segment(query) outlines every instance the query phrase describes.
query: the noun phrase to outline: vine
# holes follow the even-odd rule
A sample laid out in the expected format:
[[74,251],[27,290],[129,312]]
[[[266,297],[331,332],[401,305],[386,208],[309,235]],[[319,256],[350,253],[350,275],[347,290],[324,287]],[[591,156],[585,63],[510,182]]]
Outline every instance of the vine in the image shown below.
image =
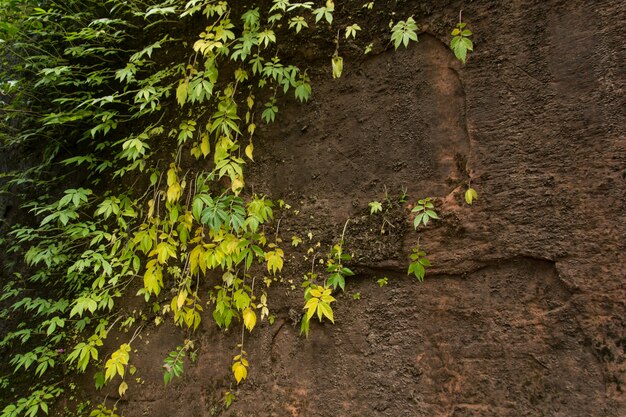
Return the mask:
[[[115,381],[121,398],[129,388],[124,377],[134,373],[131,344],[148,322],[134,326],[133,335],[108,357],[102,357],[100,349],[113,329],[132,330],[136,319],[119,309],[119,300],[134,291],[145,299],[157,326],[167,314],[186,332],[185,342],[163,360],[165,384],[182,375],[185,358],[194,356],[193,335],[205,317],[204,308],[208,300],[214,322],[226,331],[241,322],[241,339],[231,369],[237,385],[246,379],[250,365],[244,347],[246,334],[271,315],[264,273],[276,277],[284,267],[285,255],[274,219],[282,204],[247,191],[244,165],[253,162],[256,124],[276,121],[281,95],[290,94],[299,102],[307,102],[313,93],[308,72],[281,57],[281,40],[306,30],[324,33],[337,27],[330,72],[337,79],[344,72],[344,59],[339,55],[342,31],[346,42],[364,32],[359,24],[338,17],[332,0],[319,5],[278,0],[256,8],[215,0],[163,0],[159,1],[83,0],[77,2],[0,0],[2,66],[0,92],[3,144],[13,147],[40,142],[45,150],[29,169],[3,175],[3,192],[27,197],[22,206],[32,217],[32,221],[14,226],[5,242],[8,254],[23,258],[25,266],[16,263],[1,296],[3,318],[10,318],[15,326],[0,342],[0,348],[12,351],[9,361],[15,373],[38,377],[23,398],[15,398],[3,407],[0,417],[47,415],[50,406],[64,391],[60,383],[67,372],[82,373],[92,366],[97,390]],[[344,246],[347,221],[339,241],[326,258],[327,278],[318,282],[313,270],[305,281],[301,331],[308,336],[310,318],[333,320],[333,291],[345,290],[346,278],[353,275]],[[396,49],[417,40],[417,22],[411,17],[392,26],[390,38]],[[462,62],[473,48],[465,24],[460,22],[451,47]],[[415,227],[437,218],[429,199],[419,201]],[[422,280],[428,263],[423,251],[415,250],[409,271]],[[191,22],[202,21],[204,28],[191,45],[177,35]],[[115,416],[116,410],[101,405],[92,411],[90,416]],[[70,170],[83,174],[75,187],[65,189]],[[14,375],[0,375],[0,387],[9,387]],[[225,396],[226,407],[232,403],[235,394],[230,389]],[[373,10],[373,1],[362,10]],[[201,291],[209,284],[208,296]]]

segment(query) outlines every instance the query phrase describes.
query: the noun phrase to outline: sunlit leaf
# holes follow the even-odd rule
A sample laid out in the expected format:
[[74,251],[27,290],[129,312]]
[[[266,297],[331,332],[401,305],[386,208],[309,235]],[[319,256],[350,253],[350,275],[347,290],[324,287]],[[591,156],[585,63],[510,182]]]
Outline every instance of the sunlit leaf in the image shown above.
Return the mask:
[[251,308],[246,308],[242,313],[244,325],[250,332],[255,327],[257,319],[256,314]]
[[477,199],[478,199],[478,195],[475,189],[471,188],[468,188],[465,193],[465,200],[468,205],[472,205],[473,201]]

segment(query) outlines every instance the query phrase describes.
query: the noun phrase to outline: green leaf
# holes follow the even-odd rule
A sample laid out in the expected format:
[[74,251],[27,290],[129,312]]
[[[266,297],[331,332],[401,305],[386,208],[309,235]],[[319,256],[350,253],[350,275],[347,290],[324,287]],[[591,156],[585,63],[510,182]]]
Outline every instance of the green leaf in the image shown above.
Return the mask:
[[469,30],[463,28],[467,25],[464,23],[459,23],[455,29],[451,33],[453,37],[450,43],[450,47],[453,51],[455,55],[461,62],[465,64],[467,56],[467,51],[473,51],[473,42],[469,38],[473,33]]
[[328,284],[333,286],[333,290],[339,287],[343,290],[345,290],[345,280],[343,276],[339,273],[335,273],[330,276],[328,280]]
[[422,221],[422,220],[425,215],[425,213],[421,213],[417,215],[416,216],[414,220],[414,228],[417,229]]
[[416,23],[412,17],[410,17],[405,21],[399,21],[392,29],[391,41],[392,41],[396,50],[401,44],[408,48],[408,43],[412,40],[417,42],[418,40],[417,34],[416,32],[418,28]]

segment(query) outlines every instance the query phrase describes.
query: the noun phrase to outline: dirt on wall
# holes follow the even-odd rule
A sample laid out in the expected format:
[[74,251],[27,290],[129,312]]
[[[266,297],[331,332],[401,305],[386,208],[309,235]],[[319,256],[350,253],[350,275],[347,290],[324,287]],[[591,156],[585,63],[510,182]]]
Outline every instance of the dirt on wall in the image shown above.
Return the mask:
[[[234,388],[230,368],[240,335],[238,325],[225,334],[207,319],[197,334],[198,362],[185,364],[185,376],[164,387],[161,366],[163,358],[184,339],[184,334],[169,323],[144,329],[132,360],[138,371],[124,399],[117,401],[115,389],[95,394],[88,390],[84,397],[117,405],[125,417],[254,416],[360,416],[626,416],[626,254],[625,44],[626,3],[618,1],[455,1],[449,3],[398,1],[408,14],[429,4],[417,21],[425,27],[457,15],[459,8],[475,34],[475,50],[466,66],[459,65],[446,45],[445,32],[433,26],[405,51],[378,50],[362,59],[348,60],[341,81],[331,80],[328,67],[313,70],[314,95],[310,104],[280,107],[280,123],[261,129],[255,147],[256,162],[247,169],[251,190],[284,199],[292,208],[282,212],[278,232],[286,243],[296,234],[306,241],[290,251],[283,275],[299,286],[300,278],[316,262],[306,250],[320,241],[320,254],[337,241],[346,221],[345,248],[355,255],[351,266],[358,274],[348,280],[346,292],[337,296],[334,324],[312,325],[310,339],[303,339],[294,323],[303,307],[301,290],[275,284],[269,290],[277,322],[263,323],[245,340],[251,366],[247,381]],[[409,223],[410,205],[425,195],[434,197],[442,219],[417,234]],[[419,237],[433,264],[423,284],[405,275],[409,253]],[[367,205],[370,201],[396,198],[405,188],[409,206],[371,217]],[[480,198],[471,208],[462,201],[469,179]],[[224,391],[236,388],[237,399],[228,410],[222,409]],[[380,288],[375,280],[387,276],[389,284]],[[91,375],[86,375],[84,389],[92,386]]]

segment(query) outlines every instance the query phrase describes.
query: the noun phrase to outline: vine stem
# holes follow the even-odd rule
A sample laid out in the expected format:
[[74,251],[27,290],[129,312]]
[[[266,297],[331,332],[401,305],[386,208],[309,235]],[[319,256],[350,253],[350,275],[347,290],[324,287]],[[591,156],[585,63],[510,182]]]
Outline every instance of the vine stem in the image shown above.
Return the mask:
[[342,261],[343,247],[345,234],[350,218],[348,218],[345,223],[344,226],[341,237],[339,245],[339,249],[337,253],[337,258],[338,266],[342,268]]
[[243,357],[244,350],[243,350],[245,334],[245,325],[242,325],[241,336],[240,353],[241,357],[240,359],[244,358]]
[[350,218],[348,218],[345,223],[344,226],[341,237],[340,244],[341,245],[343,245],[345,233],[347,228],[347,226],[350,220]]
[[275,242],[276,242],[278,238],[279,228],[280,230],[280,225],[282,218],[278,220],[275,234]]

